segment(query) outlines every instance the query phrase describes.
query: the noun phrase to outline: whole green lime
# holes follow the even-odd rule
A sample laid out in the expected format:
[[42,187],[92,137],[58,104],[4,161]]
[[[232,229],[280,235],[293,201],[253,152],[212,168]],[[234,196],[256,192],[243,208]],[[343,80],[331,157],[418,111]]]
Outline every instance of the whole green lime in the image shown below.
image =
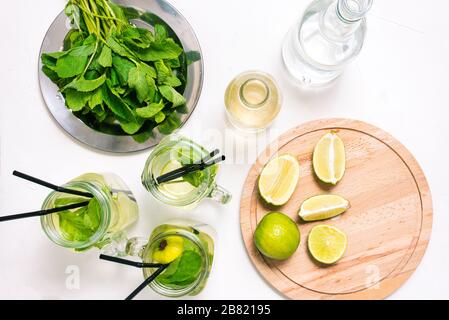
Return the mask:
[[266,257],[277,260],[284,260],[292,256],[297,249],[300,243],[300,232],[298,226],[291,218],[284,214],[279,212],[271,212],[264,216],[256,228],[254,235],[255,244],[258,250]]

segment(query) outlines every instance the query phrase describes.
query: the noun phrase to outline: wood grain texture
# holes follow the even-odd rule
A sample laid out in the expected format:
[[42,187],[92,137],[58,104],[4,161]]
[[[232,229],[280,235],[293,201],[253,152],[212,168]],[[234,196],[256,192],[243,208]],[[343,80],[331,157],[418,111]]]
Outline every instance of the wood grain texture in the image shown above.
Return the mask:
[[[344,119],[325,119],[307,123],[290,130],[270,145],[251,168],[244,186],[241,200],[240,217],[242,236],[249,255],[257,269],[267,282],[286,296],[293,299],[383,299],[400,287],[416,269],[424,254],[430,237],[432,224],[432,204],[430,191],[423,172],[410,152],[394,138],[382,130],[364,122]],[[265,258],[257,250],[253,242],[253,234],[258,223],[269,211],[281,211],[298,222],[301,233],[301,245],[290,259],[280,262]],[[300,181],[290,201],[282,207],[274,208],[267,207],[259,197],[257,187],[258,177],[263,167],[272,157],[286,153],[294,154],[300,162]],[[324,185],[315,178],[312,166],[312,155],[314,146],[322,136],[331,130],[336,130],[346,145],[346,172],[342,180],[335,186]],[[346,254],[337,264],[326,267],[318,266],[309,255],[307,248],[307,236],[313,226],[323,223],[333,225],[344,231],[348,238],[348,248]],[[300,222],[297,212],[302,202],[313,195],[331,193],[343,196],[351,202],[351,208],[341,216],[329,220],[309,223]]]

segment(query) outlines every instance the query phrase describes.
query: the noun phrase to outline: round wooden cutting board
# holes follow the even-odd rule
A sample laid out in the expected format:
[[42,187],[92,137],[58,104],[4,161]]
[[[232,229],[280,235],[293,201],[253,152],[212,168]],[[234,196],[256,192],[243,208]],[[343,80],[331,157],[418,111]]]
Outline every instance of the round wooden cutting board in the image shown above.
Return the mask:
[[[271,285],[286,296],[293,299],[383,299],[402,285],[417,267],[426,249],[430,237],[432,224],[432,204],[430,191],[423,172],[410,152],[394,138],[380,129],[359,121],[339,119],[325,119],[304,124],[287,132],[269,146],[252,167],[243,188],[240,213],[242,235],[248,252],[256,268]],[[257,250],[253,241],[253,235],[258,222],[270,211],[281,211],[297,221],[301,232],[301,243],[295,254],[287,261],[276,261],[263,257]],[[295,155],[300,162],[300,181],[290,201],[282,207],[274,208],[267,207],[259,197],[257,187],[258,177],[263,167],[272,157],[287,153]],[[311,160],[314,147],[320,138],[331,130],[336,130],[344,142],[346,150],[346,172],[342,180],[333,188],[318,182],[314,175]],[[335,265],[324,267],[315,263],[307,251],[307,239],[310,229],[317,224],[329,224],[337,227],[347,233],[348,247],[343,258]],[[341,195],[350,201],[352,207],[341,216],[329,220],[309,223],[302,223],[297,213],[302,202],[311,196],[330,193]]]

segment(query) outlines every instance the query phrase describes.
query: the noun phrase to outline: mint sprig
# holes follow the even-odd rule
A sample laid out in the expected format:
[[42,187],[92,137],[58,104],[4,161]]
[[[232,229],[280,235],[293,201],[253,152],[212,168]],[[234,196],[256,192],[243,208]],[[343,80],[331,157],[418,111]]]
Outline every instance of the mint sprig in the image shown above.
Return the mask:
[[183,286],[188,285],[194,282],[200,274],[202,265],[202,258],[198,252],[191,250],[187,250],[182,253],[182,255],[172,262],[166,270],[157,278],[160,283],[166,285],[172,285]]

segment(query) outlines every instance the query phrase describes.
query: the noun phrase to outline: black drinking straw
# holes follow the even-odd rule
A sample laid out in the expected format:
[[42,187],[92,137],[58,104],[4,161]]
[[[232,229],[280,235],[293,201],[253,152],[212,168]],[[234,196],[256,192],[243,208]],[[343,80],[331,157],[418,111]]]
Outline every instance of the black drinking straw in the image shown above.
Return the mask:
[[203,170],[209,167],[225,160],[226,158],[224,155],[219,158],[212,160],[211,161],[206,163],[204,162],[194,164],[190,165],[184,166],[181,168],[177,169],[177,172],[172,171],[161,176],[156,179],[156,183],[160,184],[177,179],[184,176],[184,175],[197,171]]
[[131,300],[150,283],[158,277],[168,266],[169,265],[164,265],[160,267],[159,267],[156,271],[134,290],[125,300]]
[[99,258],[103,260],[109,261],[129,266],[140,268],[159,268],[131,293],[125,300],[131,300],[142,290],[159,275],[169,266],[169,264],[149,263],[145,263],[128,260],[116,257],[100,254]]
[[71,189],[69,189],[59,186],[50,183],[37,178],[31,176],[20,172],[18,171],[13,171],[13,175],[18,177],[29,181],[43,186],[54,190],[58,192],[76,195],[84,197],[92,198],[94,196],[93,195],[89,193]]
[[[161,179],[167,179],[172,176],[183,172],[187,167],[190,167],[195,165],[199,165],[209,160],[215,156],[220,152],[219,149],[215,149],[215,150],[210,153],[210,154],[198,161],[191,164],[187,164],[187,165],[177,169],[169,172],[159,177],[157,180],[158,181]],[[166,180],[169,181],[171,180]]]
[[63,211],[82,207],[86,206],[89,204],[89,200],[84,202],[78,203],[65,206],[58,207],[50,209],[42,210],[26,213],[0,217],[0,222],[1,222],[20,219],[32,217],[48,215],[49,214]]
[[146,263],[133,261],[120,258],[117,257],[100,254],[99,258],[103,260],[109,261],[121,264],[135,267],[140,268],[158,268],[163,266],[167,266],[165,264],[153,263]]

